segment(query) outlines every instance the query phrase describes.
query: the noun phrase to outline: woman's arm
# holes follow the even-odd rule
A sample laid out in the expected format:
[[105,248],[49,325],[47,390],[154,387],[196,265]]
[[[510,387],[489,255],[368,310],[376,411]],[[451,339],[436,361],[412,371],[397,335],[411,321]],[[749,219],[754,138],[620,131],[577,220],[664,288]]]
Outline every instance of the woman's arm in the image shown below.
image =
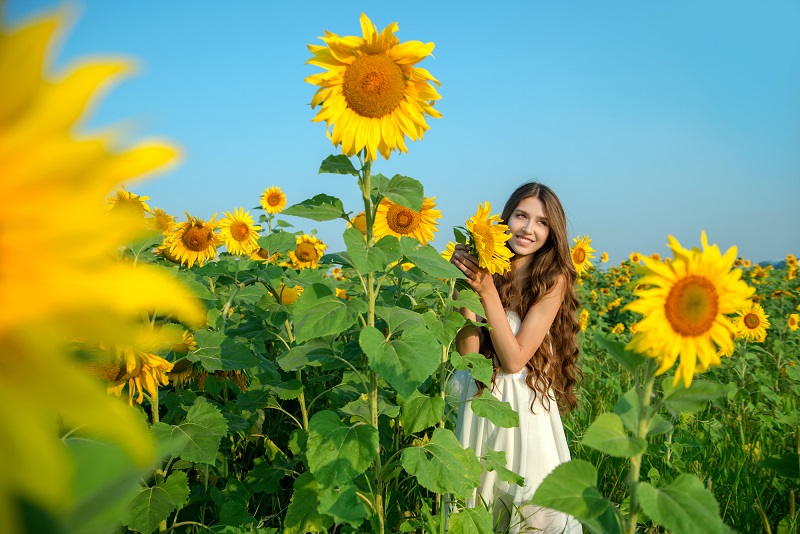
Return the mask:
[[467,282],[479,295],[486,314],[486,320],[491,329],[490,335],[502,369],[505,373],[515,373],[522,370],[541,344],[555,317],[562,302],[566,286],[565,278],[560,277],[553,288],[527,312],[518,332],[515,336],[507,320],[505,311],[490,274],[484,269],[480,269],[475,258],[457,247],[452,262],[467,275]]

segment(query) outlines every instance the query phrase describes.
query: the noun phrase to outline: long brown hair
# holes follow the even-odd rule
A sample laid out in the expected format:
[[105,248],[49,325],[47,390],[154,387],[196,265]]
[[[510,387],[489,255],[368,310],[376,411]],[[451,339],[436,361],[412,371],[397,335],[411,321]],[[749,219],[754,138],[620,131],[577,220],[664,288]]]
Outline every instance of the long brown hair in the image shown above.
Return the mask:
[[[547,391],[551,389],[560,408],[566,412],[578,405],[574,390],[582,373],[577,364],[579,350],[576,339],[579,325],[576,315],[579,305],[575,286],[577,275],[571,257],[566,228],[566,217],[561,202],[550,188],[538,182],[528,182],[517,188],[508,199],[501,214],[503,224],[507,224],[512,213],[523,199],[534,196],[542,202],[549,227],[549,234],[543,246],[534,253],[532,260],[526,268],[529,272],[523,284],[514,284],[514,275],[510,272],[492,277],[505,309],[515,311],[522,320],[530,308],[542,299],[553,288],[560,276],[566,280],[566,288],[562,303],[550,328],[539,347],[526,365],[528,372],[525,383],[541,398],[546,410],[550,409],[550,396]],[[496,356],[489,334],[481,336],[481,353],[490,358]],[[498,371],[495,367],[493,384]],[[479,390],[486,387],[478,383]]]

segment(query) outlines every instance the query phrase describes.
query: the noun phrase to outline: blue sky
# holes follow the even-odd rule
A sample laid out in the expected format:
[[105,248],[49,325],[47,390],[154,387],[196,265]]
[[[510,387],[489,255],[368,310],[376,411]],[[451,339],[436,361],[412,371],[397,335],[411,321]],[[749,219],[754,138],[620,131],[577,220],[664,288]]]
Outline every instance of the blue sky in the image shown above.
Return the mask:
[[[374,162],[373,172],[409,175],[423,182],[427,196],[435,196],[443,215],[434,245],[441,249],[481,202],[489,200],[497,212],[515,186],[532,178],[552,186],[566,207],[570,236],[590,235],[598,252],[607,251],[616,263],[633,251],[666,254],[667,235],[674,235],[686,246],[699,246],[701,229],[724,249],[737,244],[740,254],[755,261],[782,259],[787,253],[800,254],[798,203],[800,192],[800,2],[726,0],[459,2],[328,2],[93,0],[68,4],[76,16],[53,63],[58,69],[87,54],[136,58],[140,71],[113,89],[94,112],[88,126],[125,125],[135,138],[169,138],[184,149],[184,160],[178,169],[129,187],[182,220],[184,211],[206,218],[239,207],[253,208],[266,186],[279,185],[292,204],[322,192],[341,198],[349,211],[363,210],[354,180],[337,175],[318,175],[319,163],[334,150],[308,103],[316,89],[302,80],[321,69],[304,64],[310,56],[306,46],[327,30],[343,35],[360,35],[359,16],[364,11],[379,28],[398,21],[400,40],[435,42],[434,57],[420,63],[441,81],[440,119],[429,119],[430,130],[422,141],[409,144],[409,153]],[[6,0],[5,20],[13,22],[65,3],[48,0]],[[322,223],[286,217],[298,229],[316,229],[331,251],[343,249],[341,222]]]

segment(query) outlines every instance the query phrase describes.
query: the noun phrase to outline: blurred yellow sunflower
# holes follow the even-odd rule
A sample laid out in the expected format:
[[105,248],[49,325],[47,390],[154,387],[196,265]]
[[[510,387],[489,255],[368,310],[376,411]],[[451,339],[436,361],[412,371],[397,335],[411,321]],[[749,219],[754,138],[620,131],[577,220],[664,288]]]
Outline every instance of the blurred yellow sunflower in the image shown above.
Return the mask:
[[618,335],[624,333],[625,329],[625,325],[622,323],[618,323],[613,327],[611,332],[616,335]]
[[758,342],[762,342],[766,339],[767,330],[770,326],[768,318],[762,306],[757,303],[751,302],[743,309],[738,312],[738,316],[733,321],[734,330],[736,338]]
[[223,238],[215,231],[220,221],[214,221],[216,214],[206,223],[203,219],[193,217],[186,213],[187,222],[176,223],[172,232],[168,237],[170,241],[170,253],[176,257],[181,263],[186,263],[190,269],[196,262],[201,266],[211,259],[215,259],[217,254],[217,248],[223,244]]
[[465,225],[469,233],[472,246],[477,253],[479,266],[486,269],[491,274],[502,274],[510,270],[510,261],[515,253],[505,244],[511,237],[507,225],[501,223],[500,215],[490,215],[491,207],[488,201],[481,205],[479,203],[477,212],[469,218]]
[[184,330],[182,334],[182,338],[181,342],[173,345],[171,349],[175,354],[185,355],[196,350],[197,349],[197,345],[196,341],[192,332],[188,330]]
[[[198,324],[206,314],[190,292],[162,269],[150,266],[121,265],[113,260],[119,247],[133,240],[143,221],[126,210],[103,207],[114,187],[162,169],[177,160],[178,150],[166,144],[152,143],[123,148],[113,145],[113,135],[86,135],[76,129],[105,87],[131,69],[129,63],[115,60],[85,60],[54,75],[47,66],[62,23],[70,14],[64,9],[9,28],[0,20],[0,231],[0,294],[5,305],[0,312],[0,407],[0,426],[3,436],[0,458],[0,532],[22,532],[18,503],[23,499],[55,515],[74,505],[74,464],[56,428],[79,429],[82,435],[103,440],[121,448],[141,467],[149,466],[157,458],[145,425],[135,411],[105,394],[104,388],[75,365],[75,354],[66,339],[114,342],[135,337],[140,315],[152,309]],[[47,251],[47,261],[32,260],[31,251]],[[47,218],[40,216],[46,206]]]
[[120,187],[113,196],[108,199],[107,204],[109,211],[125,211],[139,218],[143,218],[145,213],[153,214],[151,209],[146,202],[150,198],[146,196],[141,196],[131,192],[127,191],[124,187]]
[[589,311],[584,308],[580,310],[579,319],[580,331],[586,331],[588,324],[590,316]]
[[798,323],[800,323],[800,314],[799,314],[794,313],[789,315],[787,323],[788,328],[792,331],[796,331],[798,328]]
[[259,248],[257,241],[259,237],[260,226],[254,224],[254,221],[249,212],[245,212],[243,208],[235,208],[233,213],[229,212],[225,212],[225,217],[219,223],[220,232],[229,253],[237,255],[247,255],[251,254]]
[[629,256],[629,261],[633,264],[637,264],[641,262],[642,255],[638,252],[632,252]]
[[661,261],[661,257],[660,254],[656,253],[654,253],[649,256],[650,258],[651,259],[655,261]]
[[387,198],[382,199],[377,209],[373,230],[375,239],[378,240],[387,235],[392,235],[399,238],[405,236],[414,238],[424,245],[433,240],[438,224],[437,219],[441,218],[441,211],[435,209],[435,197],[425,197],[419,212],[395,203]]
[[579,276],[593,266],[590,260],[594,258],[595,249],[591,248],[591,239],[587,236],[573,238],[574,245],[570,250],[571,257],[578,276]]
[[727,355],[733,352],[733,326],[726,315],[735,313],[747,306],[747,300],[755,291],[741,279],[741,270],[731,268],[737,254],[734,246],[722,255],[717,245],[708,245],[706,233],[702,232],[702,249],[685,250],[676,239],[669,235],[674,260],[668,265],[645,258],[641,283],[652,287],[635,291],[637,299],[623,308],[645,315],[638,323],[638,331],[627,347],[648,357],[657,359],[659,364],[657,374],[666,373],[680,356],[673,384],[683,382],[688,389],[696,371],[703,372],[711,365],[720,364],[715,344]]
[[117,349],[117,357],[121,365],[120,372],[121,376],[116,380],[110,381],[107,388],[108,392],[120,397],[122,391],[127,384],[128,388],[128,404],[132,405],[134,400],[141,405],[144,399],[144,392],[147,391],[153,403],[157,405],[158,395],[158,387],[170,383],[167,373],[172,370],[173,364],[159,356],[129,347]]
[[299,269],[316,268],[327,247],[323,242],[314,236],[305,234],[296,237],[296,245],[295,250],[288,252],[292,268]]
[[607,263],[609,261],[609,257],[607,252],[603,252],[600,257],[600,261],[603,263]]
[[792,268],[798,268],[798,259],[793,254],[789,253],[790,254],[787,254],[785,262],[787,267]]
[[154,208],[152,211],[153,217],[151,220],[151,227],[165,235],[169,233],[175,221],[174,216],[170,215],[160,208]]
[[261,197],[261,206],[268,214],[276,214],[281,212],[285,209],[287,202],[287,198],[281,189],[276,186],[272,186],[265,189]]
[[311,100],[312,108],[322,105],[313,122],[325,121],[328,129],[332,128],[329,138],[335,146],[341,145],[344,154],[352,156],[365,149],[367,162],[375,160],[378,152],[387,160],[394,149],[407,153],[405,141],[406,135],[413,141],[420,140],[429,128],[424,115],[441,119],[441,114],[433,108],[433,102],[441,98],[432,84],[441,85],[426,69],[414,66],[432,53],[435,44],[412,41],[401,43],[394,34],[398,29],[397,23],[391,23],[381,33],[363,12],[360,20],[363,37],[351,36],[342,37],[327,31],[321,39],[325,46],[307,45],[313,56],[307,63],[327,70],[308,77],[304,81],[320,87]]

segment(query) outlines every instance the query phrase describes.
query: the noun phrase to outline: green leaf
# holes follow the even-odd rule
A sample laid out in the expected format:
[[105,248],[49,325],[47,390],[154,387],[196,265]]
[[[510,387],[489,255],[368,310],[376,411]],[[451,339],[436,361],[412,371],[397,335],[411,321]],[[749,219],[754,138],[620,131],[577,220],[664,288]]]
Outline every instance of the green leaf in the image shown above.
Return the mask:
[[387,322],[390,333],[392,334],[414,327],[424,327],[425,321],[423,317],[419,313],[396,306],[387,307],[385,306],[375,306],[375,315]]
[[646,440],[642,438],[629,437],[623,428],[623,422],[616,413],[604,413],[599,415],[587,430],[580,443],[615,457],[630,458],[645,451],[647,444]]
[[280,483],[290,472],[287,468],[280,465],[276,465],[263,458],[256,458],[254,461],[254,467],[245,476],[244,481],[249,491],[253,493],[264,492],[268,494],[277,492],[280,488]]
[[187,503],[190,492],[186,472],[176,471],[169,477],[165,483],[156,486],[142,489],[131,501],[121,523],[133,529],[143,533],[150,533],[157,529],[159,524],[168,518],[173,511],[181,508]]
[[469,370],[471,376],[485,385],[490,385],[493,372],[493,365],[491,360],[478,353],[472,353],[462,356],[456,352],[450,352],[450,360],[453,366],[457,370]]
[[309,435],[307,447],[307,456],[309,469],[322,488],[348,483],[370,466],[375,456],[378,445],[378,432],[373,426],[361,423],[346,427],[335,413],[330,411],[322,411],[315,414],[309,422]]
[[655,522],[665,527],[675,534],[694,534],[699,532],[710,533],[723,532],[725,526],[719,515],[719,507],[713,495],[704,488],[702,483],[696,476],[689,474],[681,474],[668,487],[656,488],[646,482],[639,482],[639,498],[643,511]]
[[319,495],[319,499],[318,512],[331,516],[336,524],[346,523],[355,528],[359,527],[363,522],[366,516],[364,504],[356,495],[356,487],[349,483],[342,486],[330,487],[322,491]]
[[597,516],[583,521],[583,526],[592,534],[623,534],[622,520],[619,512],[614,506],[609,503],[609,505],[604,512]]
[[339,334],[345,331],[356,322],[359,313],[366,313],[368,307],[364,301],[354,299],[346,301],[336,297],[334,291],[324,284],[315,283],[305,289],[296,302],[294,313],[295,341],[299,344],[311,339],[332,334]]
[[330,359],[335,354],[332,350],[326,343],[320,342],[310,342],[305,344],[293,347],[276,359],[276,363],[285,371],[293,371],[302,369],[307,366],[318,367],[322,365]]
[[637,353],[627,350],[624,343],[611,340],[601,335],[597,335],[595,338],[598,344],[611,356],[626,368],[630,373],[635,373],[636,369],[646,361],[646,358]]
[[239,289],[234,297],[234,302],[241,302],[252,305],[260,301],[264,296],[269,294],[269,292],[265,286],[260,284],[256,285],[249,285]]
[[583,522],[604,514],[611,504],[597,489],[597,471],[591,463],[583,460],[571,460],[556,467],[542,482],[537,489],[532,500],[533,504],[557,510],[568,514]]
[[384,195],[390,179],[379,173],[371,175],[370,190],[370,197],[373,202],[377,204]]
[[[389,264],[399,258],[399,245],[395,236],[386,236],[379,241],[380,246],[376,245],[371,247],[368,246],[363,234],[355,228],[349,228],[343,233],[343,238],[352,264],[360,274],[364,274],[377,271],[385,271]],[[390,259],[390,255],[396,259]]]
[[[639,397],[636,388],[632,388],[622,397],[617,402],[614,407],[614,411],[620,418],[625,428],[633,433],[638,432],[639,420]],[[668,431],[673,427],[670,423],[657,414],[653,414],[651,418],[647,432],[647,436],[660,434]],[[652,415],[652,408],[648,406],[647,413]]]
[[182,438],[186,439],[186,443],[176,455],[181,458],[190,462],[214,464],[221,439],[227,432],[227,422],[217,407],[207,402],[203,397],[199,397],[188,411],[185,421],[178,425],[168,425],[164,423],[157,423],[151,427],[151,431],[157,442],[166,442],[176,439]]
[[267,251],[271,257],[275,253],[284,254],[295,247],[297,236],[293,234],[283,231],[278,231],[266,236],[260,237],[258,241],[259,246]]
[[194,338],[198,345],[198,349],[186,356],[191,362],[200,362],[204,369],[208,371],[225,371],[246,369],[258,365],[262,360],[255,355],[247,345],[235,341],[221,332],[205,331],[201,330],[194,333]]
[[359,175],[358,171],[347,156],[342,154],[340,155],[329,155],[321,164],[318,174],[330,173],[331,174],[349,174],[355,176]]
[[463,277],[463,273],[457,268],[446,260],[430,245],[420,245],[416,239],[404,237],[400,239],[400,244],[403,255],[407,260],[413,263],[424,272],[431,276],[448,280]]
[[418,181],[412,178],[400,175],[394,175],[387,185],[383,195],[391,201],[416,211],[420,211],[423,201],[423,196],[424,192],[422,184]]
[[142,254],[161,244],[164,237],[161,231],[155,230],[146,230],[128,247],[134,256],[138,258]]
[[400,421],[407,438],[411,434],[438,424],[442,419],[444,412],[444,400],[439,396],[429,397],[420,393],[416,389],[408,399],[401,398],[400,402],[401,408]]
[[441,350],[438,344],[431,334],[424,328],[411,328],[403,332],[402,336],[388,341],[380,331],[373,327],[364,327],[359,336],[359,343],[363,351],[368,357],[370,367],[389,383],[400,394],[405,397],[410,397],[417,387],[430,377],[439,366]]
[[318,513],[317,506],[320,491],[318,483],[310,472],[305,472],[295,480],[293,494],[284,521],[284,534],[304,534],[310,532],[327,532],[333,523],[331,517]]
[[427,327],[440,343],[445,346],[449,346],[454,340],[459,330],[465,323],[465,318],[458,311],[452,311],[443,318],[433,310],[427,310],[422,316]]
[[475,508],[466,508],[454,513],[449,516],[449,528],[448,532],[451,534],[494,534],[492,517],[487,508],[483,506],[479,506]]
[[700,380],[694,380],[688,389],[684,387],[683,382],[679,382],[677,386],[673,386],[671,377],[662,381],[662,387],[664,391],[664,401],[668,409],[673,413],[698,411],[704,409],[708,401],[723,396],[727,391],[728,387],[722,384]]
[[454,304],[460,308],[465,308],[471,311],[480,317],[484,317],[485,313],[484,309],[476,292],[470,289],[459,290],[458,297]]
[[341,200],[335,197],[324,194],[318,194],[312,198],[291,206],[285,209],[281,214],[301,217],[317,221],[325,221],[346,217]]
[[487,448],[486,448],[488,452],[483,457],[486,467],[490,471],[496,471],[498,475],[499,479],[519,486],[523,486],[525,478],[507,468],[506,454],[505,451],[495,451],[488,447]]
[[471,406],[474,413],[479,416],[487,418],[496,426],[506,428],[513,428],[519,426],[519,414],[511,407],[510,403],[499,400],[493,396],[488,387],[477,396],[472,399]]
[[[339,411],[359,418],[363,421],[369,423],[371,420],[371,415],[370,402],[366,395],[360,396],[344,405]],[[394,420],[400,413],[400,407],[392,404],[388,402],[383,395],[379,393],[378,398],[378,415],[387,417]]]
[[421,486],[435,493],[451,493],[460,498],[467,498],[471,496],[474,489],[478,485],[483,469],[480,462],[471,448],[463,448],[451,430],[442,428],[436,428],[429,442],[407,448],[402,452],[401,460],[403,468],[410,474],[416,477]]
[[782,477],[791,478],[796,480],[800,478],[800,456],[798,453],[788,452],[779,457],[769,457],[756,463],[758,466],[772,470]]

